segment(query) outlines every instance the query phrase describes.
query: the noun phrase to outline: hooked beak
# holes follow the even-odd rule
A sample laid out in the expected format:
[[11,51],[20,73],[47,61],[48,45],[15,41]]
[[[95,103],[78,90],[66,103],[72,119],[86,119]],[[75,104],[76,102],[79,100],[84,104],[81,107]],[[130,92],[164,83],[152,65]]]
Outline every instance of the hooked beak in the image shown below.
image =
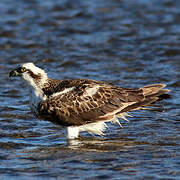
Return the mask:
[[20,76],[20,72],[19,74],[16,69],[14,70],[13,70],[9,73],[9,77],[13,77]]

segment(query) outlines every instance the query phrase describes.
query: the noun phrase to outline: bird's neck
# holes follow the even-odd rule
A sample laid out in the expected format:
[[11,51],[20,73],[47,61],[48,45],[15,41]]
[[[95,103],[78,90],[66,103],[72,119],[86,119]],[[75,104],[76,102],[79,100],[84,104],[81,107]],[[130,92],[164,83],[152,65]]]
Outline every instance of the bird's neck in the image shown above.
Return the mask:
[[46,95],[44,93],[42,89],[45,86],[43,85],[47,82],[44,80],[42,81],[37,82],[35,81],[29,81],[27,82],[30,92],[30,96],[29,103],[30,101],[30,106],[33,112],[36,113],[36,108],[37,110],[38,105],[41,101],[46,99]]
[[34,87],[30,87],[30,93],[29,102],[31,110],[36,114],[37,114],[37,108],[40,102],[46,99],[46,97],[43,92],[41,88],[37,87],[36,88]]
[[32,81],[28,82],[28,84],[30,91],[33,97],[34,95],[34,98],[38,98],[39,100],[39,98],[43,100],[45,97],[43,90],[42,90],[44,86],[45,83],[46,85],[46,81],[44,79],[43,81],[39,80],[40,81]]

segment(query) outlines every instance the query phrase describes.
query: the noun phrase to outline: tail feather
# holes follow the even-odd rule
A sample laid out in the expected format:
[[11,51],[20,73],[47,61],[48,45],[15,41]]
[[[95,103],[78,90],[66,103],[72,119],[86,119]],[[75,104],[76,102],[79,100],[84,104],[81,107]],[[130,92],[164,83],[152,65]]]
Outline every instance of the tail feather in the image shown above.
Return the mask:
[[157,101],[161,101],[160,100],[169,98],[170,96],[171,95],[167,94],[170,90],[166,89],[162,89],[167,86],[164,84],[153,84],[151,85],[145,86],[141,88],[143,92],[144,98],[144,99],[136,103],[130,105],[121,110],[121,113],[134,110],[143,109],[144,109],[144,107],[150,106]]
[[164,84],[154,84],[152,85],[145,86],[141,88],[143,91],[143,95],[144,93],[145,98],[152,97],[158,97],[158,100],[166,99],[170,97],[169,93],[168,95],[167,93],[171,90],[166,89],[162,89],[167,86]]
[[143,93],[145,97],[159,93],[160,93],[160,90],[162,93],[167,90],[163,89],[163,88],[167,86],[164,84],[154,84],[152,85],[145,86],[141,88],[143,91]]
[[126,107],[119,112],[121,113],[128,112],[129,111],[141,109],[157,101],[158,99],[158,97],[152,97],[154,98],[150,97],[152,98],[147,98],[144,100],[133,104]]

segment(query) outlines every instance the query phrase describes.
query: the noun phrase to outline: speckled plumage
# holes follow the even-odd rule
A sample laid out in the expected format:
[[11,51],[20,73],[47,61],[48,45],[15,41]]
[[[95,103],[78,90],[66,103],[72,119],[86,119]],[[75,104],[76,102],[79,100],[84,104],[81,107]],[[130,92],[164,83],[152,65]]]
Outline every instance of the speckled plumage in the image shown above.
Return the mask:
[[[163,84],[157,84],[146,86],[139,88],[123,88],[106,83],[105,82],[87,79],[63,80],[57,80],[48,78],[46,73],[42,70],[38,70],[38,68],[30,63],[21,66],[27,68],[25,72],[20,73],[24,80],[28,82],[32,94],[31,103],[33,111],[38,118],[44,119],[66,127],[71,127],[75,129],[68,129],[68,133],[73,133],[77,135],[73,135],[71,134],[67,137],[74,138],[78,137],[79,132],[84,130],[93,133],[93,129],[96,134],[102,135],[105,128],[104,122],[110,121],[114,123],[119,123],[118,117],[125,119],[126,113],[133,110],[141,109],[147,106],[149,106],[156,101],[166,96],[166,94],[170,90],[162,89],[166,86]],[[13,73],[9,73],[12,75]]]

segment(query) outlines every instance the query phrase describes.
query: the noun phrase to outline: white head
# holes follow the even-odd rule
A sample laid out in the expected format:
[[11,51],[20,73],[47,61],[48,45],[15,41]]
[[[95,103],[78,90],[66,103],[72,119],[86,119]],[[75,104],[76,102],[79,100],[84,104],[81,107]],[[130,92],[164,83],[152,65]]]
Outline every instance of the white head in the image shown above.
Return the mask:
[[19,76],[23,78],[28,84],[29,85],[34,88],[41,88],[41,87],[47,80],[48,79],[47,75],[44,70],[43,70],[36,66],[32,63],[24,63],[14,70],[10,72],[9,76],[12,77]]

